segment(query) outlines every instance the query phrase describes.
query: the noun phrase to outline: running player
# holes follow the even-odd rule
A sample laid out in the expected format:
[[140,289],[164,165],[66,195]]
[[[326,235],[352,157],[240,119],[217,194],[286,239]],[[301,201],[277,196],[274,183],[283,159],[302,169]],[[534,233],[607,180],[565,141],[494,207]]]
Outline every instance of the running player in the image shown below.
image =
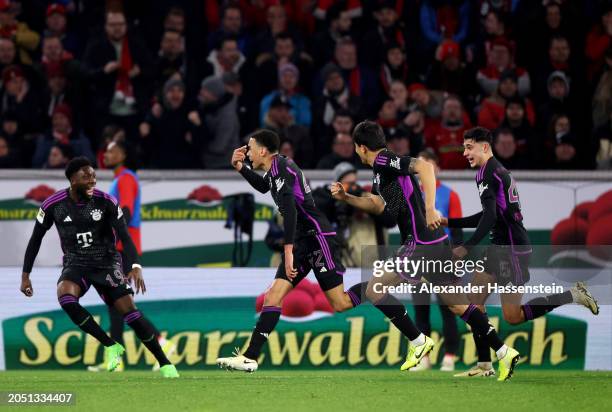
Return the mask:
[[[477,227],[474,233],[463,245],[453,249],[454,257],[462,258],[490,232],[492,244],[486,251],[485,272],[476,274],[473,283],[480,284],[491,284],[496,283],[501,286],[511,284],[518,286],[526,284],[530,278],[528,266],[532,248],[524,225],[518,191],[511,173],[502,166],[492,153],[492,136],[489,130],[481,127],[477,127],[464,132],[464,155],[472,168],[479,168],[476,177],[476,183],[483,210],[476,214],[468,217],[443,219],[443,224],[453,228]],[[544,297],[535,298],[521,306],[522,294],[501,294],[501,301],[504,320],[511,324],[519,324],[540,317],[560,306],[576,302],[586,307],[596,316],[599,311],[598,304],[587,290],[584,283],[578,282],[574,287],[565,292]],[[490,352],[485,339],[473,329],[473,334],[479,358],[477,365],[471,369],[455,376],[490,376],[495,374],[491,364]],[[488,295],[476,297],[482,311]]]
[[[278,154],[280,144],[278,134],[268,130],[259,130],[251,135],[248,145],[235,150],[231,161],[234,168],[257,190],[262,193],[270,191],[273,199],[283,217],[284,233],[283,255],[274,280],[265,295],[262,311],[251,337],[248,347],[243,354],[236,353],[231,357],[217,359],[218,365],[228,369],[254,372],[259,367],[257,362],[263,345],[279,321],[283,299],[312,269],[321,287],[334,310],[338,312],[349,310],[361,303],[362,290],[368,283],[360,283],[344,291],[343,276],[345,269],[341,262],[339,250],[332,227],[325,216],[316,208],[310,189],[302,172],[292,160]],[[402,370],[416,366],[422,357],[430,351],[434,342],[418,330],[408,316],[405,307],[394,297],[390,295],[374,304],[412,343]],[[245,164],[247,155],[253,168],[266,171],[262,177]]]
[[[108,356],[107,370],[112,371],[116,369],[125,350],[123,346],[107,336],[89,312],[79,304],[79,299],[93,286],[107,305],[113,306],[160,363],[162,376],[169,378],[179,378],[177,370],[167,359],[155,336],[155,329],[136,307],[133,298],[134,292],[129,283],[133,282],[137,293],[146,291],[136,248],[129,234],[122,210],[115,198],[95,188],[96,175],[90,161],[84,157],[77,157],[68,163],[65,174],[70,183],[69,188],[61,190],[45,200],[38,212],[33,233],[26,249],[20,290],[28,297],[34,296],[30,274],[44,236],[54,223],[59,234],[64,254],[62,272],[58,281],[57,294],[61,307],[78,327],[95,338],[104,346]],[[117,235],[122,242],[130,271],[126,279],[122,269],[121,258],[116,249],[115,242]]]
[[[364,121],[356,126],[353,133],[356,151],[363,163],[372,167],[374,175],[372,193],[366,197],[356,197],[345,193],[341,185],[335,182],[332,187],[333,196],[369,213],[379,214],[386,208],[396,221],[402,238],[402,246],[399,251],[400,256],[418,261],[421,257],[430,260],[452,260],[448,237],[439,225],[441,218],[435,208],[436,180],[433,166],[424,160],[407,156],[401,157],[386,149],[385,135],[381,127],[374,122]],[[499,361],[499,380],[505,380],[511,377],[515,366],[519,359],[519,353],[514,349],[504,344],[490,324],[486,315],[469,302],[465,295],[455,295],[445,294],[441,296],[452,312],[458,315],[475,330],[484,336],[491,348],[495,350]],[[436,284],[454,284],[459,279],[452,274],[428,272],[425,276],[429,282]],[[420,281],[420,277],[407,277],[402,273],[389,273],[384,276],[391,283]],[[370,283],[366,292],[370,300],[375,301],[381,297],[374,294]],[[424,201],[416,178],[415,174],[419,175],[425,197]],[[430,343],[433,348],[433,341],[427,337]]]

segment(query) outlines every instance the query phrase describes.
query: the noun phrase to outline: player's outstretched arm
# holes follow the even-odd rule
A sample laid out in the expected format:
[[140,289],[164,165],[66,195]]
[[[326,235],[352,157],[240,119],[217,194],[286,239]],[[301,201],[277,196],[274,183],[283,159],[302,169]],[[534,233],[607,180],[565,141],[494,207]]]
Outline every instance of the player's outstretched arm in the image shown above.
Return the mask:
[[255,172],[249,167],[245,165],[246,154],[248,149],[246,145],[241,147],[234,150],[231,161],[232,166],[243,176],[252,187],[261,193],[265,194],[269,191],[269,187],[264,178]]
[[365,193],[361,196],[356,196],[345,192],[343,185],[339,182],[334,182],[331,186],[331,193],[334,199],[344,201],[356,208],[371,214],[378,215],[382,214],[385,208],[385,204],[383,199],[380,196],[369,193]]
[[25,254],[22,272],[20,291],[30,298],[33,294],[33,288],[29,276],[33,267],[33,265],[38,253],[44,236],[47,230],[43,225],[37,222],[35,225],[34,229],[27,246]]
[[447,226],[450,228],[473,228],[477,227],[480,220],[483,214],[482,211],[473,215],[465,217],[459,218],[443,218],[443,225]]
[[[495,197],[486,195],[482,197],[483,211],[477,215],[473,216],[480,216],[474,234],[463,244],[467,247],[477,245],[490,231],[493,227],[497,219],[496,204]],[[486,189],[489,193],[490,190]]]

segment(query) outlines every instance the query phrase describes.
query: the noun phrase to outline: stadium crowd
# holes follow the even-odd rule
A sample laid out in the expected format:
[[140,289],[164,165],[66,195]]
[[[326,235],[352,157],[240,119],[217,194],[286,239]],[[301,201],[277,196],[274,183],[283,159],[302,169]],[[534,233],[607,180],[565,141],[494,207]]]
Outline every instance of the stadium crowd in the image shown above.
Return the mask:
[[282,138],[281,152],[295,159],[302,168],[331,169],[344,160],[362,168],[353,151],[352,127],[363,119],[376,119],[385,130],[390,148],[400,154],[418,155],[426,146],[436,153],[442,169],[465,169],[468,165],[462,154],[462,131],[477,124],[495,130],[494,149],[499,160],[510,169],[579,169],[612,168],[612,1],[579,0],[238,0],[129,0],[0,0],[0,168],[63,168],[72,156],[86,155],[103,167],[103,150],[111,140],[126,140],[141,167],[160,169],[227,169],[232,152],[250,132],[260,127],[276,130]]

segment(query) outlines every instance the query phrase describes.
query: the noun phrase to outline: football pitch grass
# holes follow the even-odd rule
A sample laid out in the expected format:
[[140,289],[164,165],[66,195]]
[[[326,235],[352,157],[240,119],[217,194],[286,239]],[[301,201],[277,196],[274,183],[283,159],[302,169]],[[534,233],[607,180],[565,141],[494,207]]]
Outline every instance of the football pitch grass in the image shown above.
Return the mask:
[[[76,397],[76,406],[55,406],[55,408],[89,411],[263,411],[401,411],[405,410],[424,411],[472,411],[476,410],[499,411],[609,411],[612,404],[612,372],[553,371],[522,371],[518,368],[511,381],[499,382],[491,378],[453,378],[451,373],[433,372],[410,373],[393,370],[351,370],[279,371],[265,370],[250,374],[222,371],[184,371],[180,379],[163,380],[158,373],[146,372],[99,373],[59,371],[0,372],[0,392],[74,392]],[[40,406],[15,406],[8,408],[5,403],[0,408],[6,410],[40,410]]]

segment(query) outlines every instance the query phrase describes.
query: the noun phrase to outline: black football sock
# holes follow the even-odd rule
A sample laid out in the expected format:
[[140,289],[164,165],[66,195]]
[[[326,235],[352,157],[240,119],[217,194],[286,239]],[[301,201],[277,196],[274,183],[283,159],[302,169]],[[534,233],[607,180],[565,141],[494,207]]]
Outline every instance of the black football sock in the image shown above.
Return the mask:
[[505,345],[498,336],[493,326],[489,323],[487,315],[480,311],[476,305],[470,304],[464,313],[461,317],[464,321],[470,325],[473,331],[483,337],[487,342],[489,346],[497,352]]
[[411,343],[419,345],[425,343],[420,341],[416,343],[412,342],[421,337],[422,333],[414,324],[408,315],[405,307],[398,299],[391,295],[388,294],[373,304],[378,309],[399,329],[401,333],[409,339]]
[[360,305],[365,299],[365,293],[367,286],[368,282],[363,282],[356,284],[349,288],[346,292],[350,298],[352,302],[354,307]]
[[476,348],[479,363],[491,363],[491,357],[489,344],[486,337],[484,337],[476,333],[474,329],[472,331],[474,341]]
[[124,344],[123,337],[124,327],[125,325],[123,320],[123,316],[112,306],[108,306],[109,317],[110,321],[110,335],[113,340],[118,343],[122,345]]
[[107,347],[111,346],[116,343],[106,333],[94,319],[92,315],[78,303],[78,298],[72,295],[66,294],[59,297],[59,302],[62,308],[68,315],[73,322],[82,330],[97,339],[102,344]]
[[163,351],[158,341],[156,331],[152,326],[150,322],[143,317],[142,313],[138,309],[124,314],[124,321],[133,329],[135,333],[145,346],[154,356],[161,366],[168,365],[170,363]]
[[522,306],[524,316],[526,321],[540,317],[560,306],[572,303],[573,299],[572,295],[570,291],[567,291],[562,293],[532,299]]
[[261,352],[261,348],[268,339],[269,334],[274,330],[279,320],[281,312],[281,308],[276,306],[263,306],[262,311],[253,331],[251,337],[249,345],[247,349],[243,355],[250,359],[257,360]]

